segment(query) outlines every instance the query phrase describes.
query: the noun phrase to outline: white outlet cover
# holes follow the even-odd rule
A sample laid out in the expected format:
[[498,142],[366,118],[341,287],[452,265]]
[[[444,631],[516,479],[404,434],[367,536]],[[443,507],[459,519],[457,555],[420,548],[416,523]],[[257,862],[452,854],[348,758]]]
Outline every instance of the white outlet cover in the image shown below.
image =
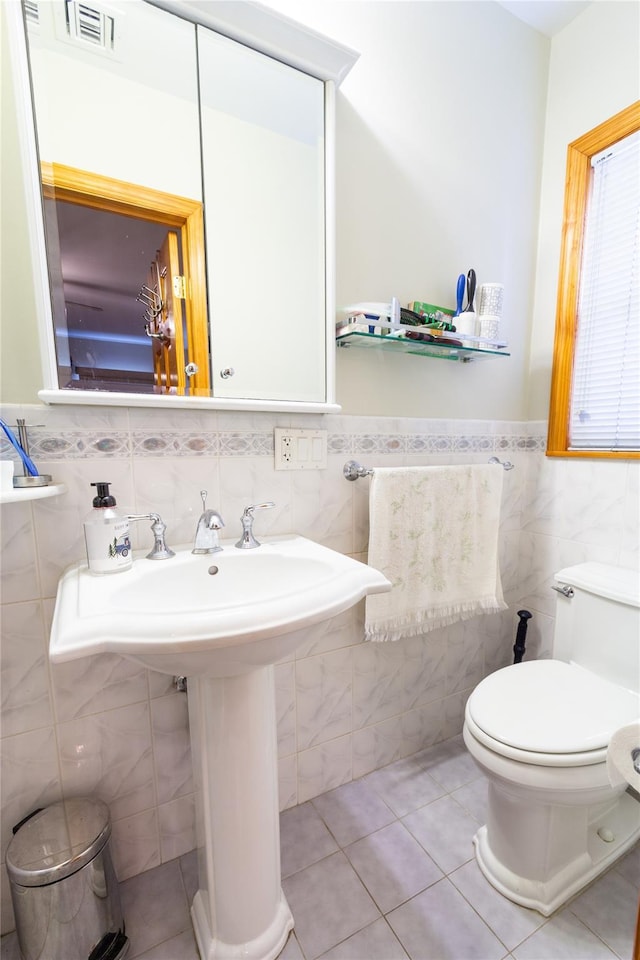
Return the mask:
[[327,469],[327,431],[290,428],[274,428],[275,470],[314,470]]

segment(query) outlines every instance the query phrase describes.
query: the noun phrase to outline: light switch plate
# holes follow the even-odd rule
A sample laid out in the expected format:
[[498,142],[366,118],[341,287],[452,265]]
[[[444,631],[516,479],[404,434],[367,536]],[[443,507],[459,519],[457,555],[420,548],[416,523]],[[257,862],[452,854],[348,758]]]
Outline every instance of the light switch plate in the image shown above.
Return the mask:
[[275,470],[313,470],[326,469],[327,463],[327,430],[311,430],[287,428],[274,428]]

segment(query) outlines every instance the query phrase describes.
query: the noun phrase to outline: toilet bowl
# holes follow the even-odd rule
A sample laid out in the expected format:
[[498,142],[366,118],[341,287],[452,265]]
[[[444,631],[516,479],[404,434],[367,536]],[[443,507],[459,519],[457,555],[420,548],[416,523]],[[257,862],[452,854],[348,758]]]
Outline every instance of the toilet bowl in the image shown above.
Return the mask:
[[598,564],[585,564],[564,570],[556,577],[569,587],[569,596],[559,596],[553,654],[563,653],[567,659],[528,661],[498,670],[478,685],[467,702],[463,733],[466,746],[489,781],[487,822],[474,837],[475,856],[484,875],[504,896],[547,916],[621,856],[640,836],[640,802],[622,786],[612,787],[606,769],[607,746],[614,732],[640,716],[638,631],[640,608],[637,579],[627,571]]

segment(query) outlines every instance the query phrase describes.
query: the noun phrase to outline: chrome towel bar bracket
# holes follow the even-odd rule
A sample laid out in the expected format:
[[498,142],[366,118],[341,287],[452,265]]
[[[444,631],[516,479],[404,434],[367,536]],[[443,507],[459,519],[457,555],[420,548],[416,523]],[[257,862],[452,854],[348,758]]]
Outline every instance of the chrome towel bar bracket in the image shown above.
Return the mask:
[[[374,469],[365,467],[354,460],[350,460],[343,465],[343,475],[347,480],[351,481],[368,476],[374,475]],[[515,465],[509,461],[502,462],[496,457],[491,457],[488,462],[492,464],[498,464],[508,471],[513,470]]]
[[501,465],[505,469],[503,470],[509,471],[513,469],[515,465],[509,461],[505,461],[503,462],[499,460],[499,458],[494,456],[494,457],[489,458],[488,463]]
[[367,468],[359,464],[357,461],[351,460],[344,464],[343,470],[343,474],[346,479],[351,481],[368,476],[372,476],[375,471],[371,468]]

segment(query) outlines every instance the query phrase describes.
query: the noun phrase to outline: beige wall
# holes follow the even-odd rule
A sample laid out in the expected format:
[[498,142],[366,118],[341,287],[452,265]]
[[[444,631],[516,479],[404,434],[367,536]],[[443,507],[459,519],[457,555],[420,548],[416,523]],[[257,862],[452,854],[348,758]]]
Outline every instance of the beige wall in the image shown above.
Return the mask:
[[6,402],[37,402],[37,391],[41,385],[41,370],[29,249],[29,242],[26,225],[26,209],[22,186],[21,164],[18,146],[16,117],[6,29],[4,4],[0,2],[0,65],[1,91],[0,95],[2,162],[0,166],[0,376],[1,399]]
[[[474,266],[480,281],[502,281],[507,285],[504,331],[511,344],[513,358],[466,366],[414,357],[338,351],[338,399],[347,413],[520,419],[524,413],[547,63],[548,41],[492,2],[296,3],[287,11],[294,17],[361,51],[361,58],[338,93],[337,216],[338,304],[360,300],[421,299],[443,305],[453,305],[457,275]],[[24,238],[11,238],[23,272],[28,256]],[[13,385],[2,390],[5,401],[17,400]],[[10,172],[13,191],[17,197],[21,177]],[[27,314],[27,291],[17,299]],[[7,337],[12,363],[17,352]],[[14,333],[13,310],[7,314]]]
[[[422,299],[444,305],[453,303],[456,277],[473,265],[480,281],[497,280],[506,283],[504,331],[510,342],[511,358],[467,365],[368,351],[338,350],[338,399],[345,413],[359,414],[517,420],[546,417],[551,358],[566,143],[638,97],[638,6],[632,2],[595,2],[550,42],[492,2],[316,2],[312,0],[272,0],[271,5],[361,52],[361,58],[338,92],[337,167],[337,304],[361,300]],[[34,401],[39,380],[39,358],[11,90],[6,54],[2,63],[2,401]]]
[[552,40],[546,123],[533,326],[531,342],[530,392],[527,415],[534,419],[547,418],[553,343],[567,144],[640,98],[640,7],[636,2],[594,2]]
[[500,281],[506,285],[503,329],[511,345],[512,358],[466,365],[372,351],[337,350],[337,396],[345,413],[403,416],[502,418],[519,420],[525,407],[549,40],[492,2],[334,2],[330,0],[269,0],[276,9],[361,52],[360,58],[338,91],[337,164],[337,301],[340,306],[359,301],[422,300],[445,306],[455,305],[456,276],[474,266],[480,281]]

